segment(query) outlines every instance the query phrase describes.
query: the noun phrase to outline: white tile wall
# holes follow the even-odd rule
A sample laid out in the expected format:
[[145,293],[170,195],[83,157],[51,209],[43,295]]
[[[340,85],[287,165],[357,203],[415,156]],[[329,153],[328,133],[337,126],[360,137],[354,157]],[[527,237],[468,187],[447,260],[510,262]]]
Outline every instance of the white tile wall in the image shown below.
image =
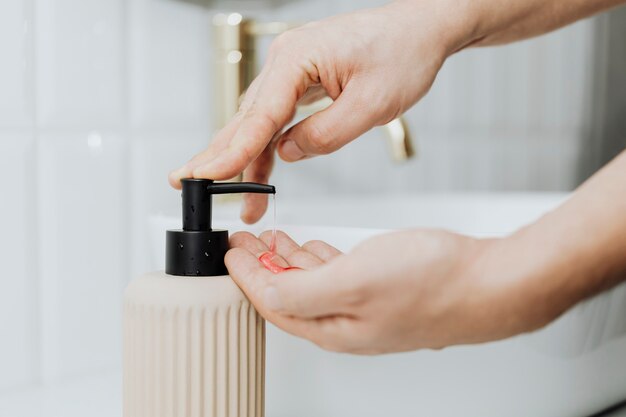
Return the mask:
[[130,15],[129,58],[131,102],[131,125],[136,128],[209,129],[210,113],[209,101],[212,78],[209,55],[210,47],[210,14],[208,9],[197,4],[182,1],[164,0],[129,0]]
[[[246,2],[183,0],[13,0],[0,2],[0,176],[5,179],[0,214],[0,259],[4,269],[0,282],[0,389],[41,380],[49,381],[118,364],[120,292],[128,278],[148,268],[146,221],[151,213],[178,213],[178,193],[168,188],[166,174],[208,143],[212,126],[212,86],[210,6],[247,12],[267,19],[308,20],[361,7],[379,6],[383,0],[250,1]],[[567,189],[575,185],[574,175],[588,125],[594,63],[591,58],[594,22],[585,21],[550,35],[507,47],[467,51],[449,59],[428,96],[406,115],[421,157],[398,167],[388,160],[383,130],[376,129],[335,155],[294,164],[278,163],[272,180],[285,198],[314,193],[320,195],[379,192],[384,184],[388,193],[468,189],[478,190]]]
[[[496,103],[493,116],[494,120],[493,126],[499,130],[510,128],[520,131],[526,132],[530,131],[533,124],[533,108],[531,100],[533,92],[533,73],[531,69],[535,66],[537,61],[533,54],[536,49],[537,40],[529,40],[510,45],[506,47],[494,48],[497,58],[498,70],[493,73],[493,81],[496,86],[496,95],[494,99]],[[502,90],[509,94],[501,94]]]
[[73,134],[41,134],[39,146],[39,214],[40,288],[43,359],[43,379],[48,380],[84,373],[114,365],[119,361],[121,342],[119,328],[122,290],[128,275],[127,263],[129,251],[127,228],[129,202],[127,161],[128,155],[127,138],[117,134],[93,131]]
[[3,180],[3,195],[0,208],[0,221],[2,231],[0,237],[0,389],[32,383],[38,377],[38,336],[36,330],[38,296],[36,274],[37,248],[34,223],[36,219],[36,188],[34,168],[34,143],[32,135],[15,133],[0,134],[0,154],[2,158],[0,165],[0,176]]
[[33,95],[34,89],[30,77],[33,66],[32,47],[32,22],[31,5],[29,0],[13,0],[0,2],[0,55],[2,59],[0,69],[0,127],[27,127],[32,122],[33,112]]
[[40,125],[44,127],[95,128],[121,127],[126,117],[126,86],[124,82],[125,67],[123,59],[126,47],[125,24],[125,0],[35,0],[36,50],[37,67],[36,72],[38,117]]

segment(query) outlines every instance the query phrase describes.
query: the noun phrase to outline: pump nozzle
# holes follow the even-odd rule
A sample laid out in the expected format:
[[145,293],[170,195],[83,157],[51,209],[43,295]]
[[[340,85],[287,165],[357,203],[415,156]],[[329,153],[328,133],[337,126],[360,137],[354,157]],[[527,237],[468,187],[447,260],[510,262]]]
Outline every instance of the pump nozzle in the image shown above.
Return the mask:
[[183,229],[167,231],[166,248],[166,273],[171,275],[196,276],[206,276],[223,275],[227,274],[224,262],[224,257],[228,247],[228,231],[212,229],[212,194],[249,193],[256,193],[275,194],[275,186],[247,182],[243,183],[215,183],[211,180],[201,179],[182,179]]
[[258,193],[275,194],[275,186],[247,182],[239,183],[214,183],[213,180],[199,179],[182,179],[183,219],[183,231],[210,231],[212,226],[211,222],[212,216],[212,195],[217,194],[246,193]]
[[[252,193],[273,194],[277,193],[274,186],[250,182],[228,183],[213,183],[210,179],[205,181],[211,181],[211,184],[205,186],[210,194],[220,194],[243,193]],[[193,181],[203,181],[201,180],[190,180]]]

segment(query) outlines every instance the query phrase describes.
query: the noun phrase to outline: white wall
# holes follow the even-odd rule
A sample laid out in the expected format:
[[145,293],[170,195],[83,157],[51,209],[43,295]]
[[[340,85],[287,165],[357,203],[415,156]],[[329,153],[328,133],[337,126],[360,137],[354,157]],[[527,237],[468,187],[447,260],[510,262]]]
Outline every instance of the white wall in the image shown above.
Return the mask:
[[[179,165],[208,142],[211,131],[211,88],[210,8],[198,1],[164,0],[9,0],[0,2],[0,173],[4,190],[0,210],[0,389],[72,376],[116,365],[119,361],[120,293],[129,276],[148,267],[143,248],[147,245],[145,220],[150,213],[177,213],[179,195],[166,186],[167,170]],[[594,64],[591,58],[592,22],[586,21],[548,36],[506,48],[477,50],[458,54],[447,63],[428,97],[406,114],[421,153],[419,159],[395,168],[387,156],[382,131],[375,131],[331,157],[308,161],[295,166],[279,164],[273,179],[285,197],[314,193],[369,192],[388,182],[390,192],[466,189],[493,190],[516,189],[554,190],[571,188],[588,125],[589,98]],[[376,3],[346,0],[274,2],[274,12],[254,12],[267,19],[309,19]]]

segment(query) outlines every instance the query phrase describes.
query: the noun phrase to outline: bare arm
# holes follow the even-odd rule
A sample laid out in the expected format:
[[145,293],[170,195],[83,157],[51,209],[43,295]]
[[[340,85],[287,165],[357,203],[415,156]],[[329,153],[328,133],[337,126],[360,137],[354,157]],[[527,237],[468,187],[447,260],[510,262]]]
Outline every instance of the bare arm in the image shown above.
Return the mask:
[[[309,339],[328,349],[364,353],[379,353],[495,340],[540,328],[583,299],[626,279],[626,153],[622,154],[577,190],[572,198],[561,207],[507,238],[482,240],[438,230],[408,230],[370,239],[345,256],[321,241],[300,246],[282,234],[278,244],[283,263],[305,269],[273,276],[256,258],[267,249],[268,235],[258,239],[248,234],[235,235],[226,262],[233,277],[264,316],[287,331]],[[624,2],[619,0],[399,0],[384,7],[326,19],[286,33],[275,42],[263,71],[250,88],[237,117],[217,135],[211,146],[169,177],[175,187],[184,176],[224,179],[243,171],[246,180],[267,181],[275,149],[282,158],[291,162],[337,150],[372,127],[383,124],[405,111],[426,94],[445,59],[466,46],[504,43],[541,34]],[[334,101],[333,105],[282,132],[293,116],[297,102],[310,90],[323,89]],[[251,223],[265,211],[265,201],[248,200],[242,217]]]
[[468,6],[471,14],[476,16],[474,31],[472,36],[476,45],[482,46],[507,43],[543,34],[624,3],[624,0],[517,0],[502,2],[490,0],[482,0],[474,1],[470,0]]
[[352,353],[373,354],[492,341],[531,331],[546,325],[578,302],[626,279],[626,151],[576,191],[571,199],[533,224],[508,237],[500,239],[476,239],[444,231],[419,229],[396,232],[369,239],[345,255],[323,242],[310,242],[300,246],[284,234],[278,236],[278,262],[304,269],[275,275],[264,269],[256,258],[268,249],[271,234],[263,234],[260,239],[245,233],[234,234],[226,261],[230,273],[264,317],[290,333],[306,338],[327,349]]
[[[180,179],[186,177],[226,179],[243,172],[245,181],[267,182],[272,168],[275,152],[286,161],[291,162],[336,151],[371,128],[384,124],[403,113],[427,93],[444,61],[453,53],[470,45],[485,45],[508,42],[540,34],[619,4],[626,0],[398,0],[384,7],[337,16],[308,24],[279,36],[272,45],[267,61],[261,73],[250,86],[237,116],[217,134],[209,147],[169,176],[173,187],[180,187]],[[292,120],[298,102],[307,96],[327,94],[335,101],[329,108],[312,115],[289,129],[283,130]],[[246,196],[242,218],[247,222],[256,222],[267,207],[266,196]]]
[[504,241],[501,246],[481,261],[488,275],[489,265],[497,258],[509,259],[516,267],[511,278],[521,284],[520,289],[530,294],[535,299],[539,321],[548,322],[579,301],[626,280],[626,150],[580,187],[569,200],[556,210],[546,215],[535,223],[521,230]]

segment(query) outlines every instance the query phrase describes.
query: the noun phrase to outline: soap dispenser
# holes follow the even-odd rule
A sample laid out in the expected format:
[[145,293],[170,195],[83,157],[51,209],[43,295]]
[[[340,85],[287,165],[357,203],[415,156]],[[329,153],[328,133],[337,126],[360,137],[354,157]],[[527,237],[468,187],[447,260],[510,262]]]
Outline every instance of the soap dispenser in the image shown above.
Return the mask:
[[251,183],[215,183],[210,180],[182,179],[183,229],[166,231],[166,271],[149,273],[132,281],[126,289],[124,296],[123,375],[123,417],[264,417],[264,405],[265,323],[246,297],[229,276],[223,259],[228,249],[228,230],[212,230],[211,219],[212,195],[235,193],[275,193],[274,186]]

